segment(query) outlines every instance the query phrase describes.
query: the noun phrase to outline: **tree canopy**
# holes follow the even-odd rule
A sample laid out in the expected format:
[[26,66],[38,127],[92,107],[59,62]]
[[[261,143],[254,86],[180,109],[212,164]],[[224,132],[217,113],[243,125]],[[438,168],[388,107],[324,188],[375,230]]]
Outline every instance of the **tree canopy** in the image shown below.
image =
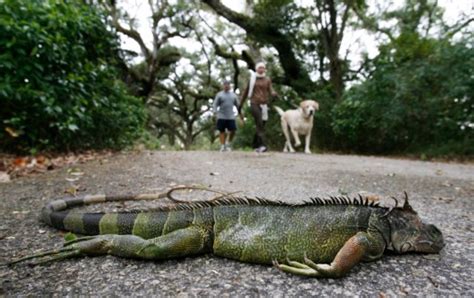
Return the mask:
[[[125,146],[134,143],[145,134],[156,142],[189,149],[215,140],[210,106],[224,79],[232,80],[236,92],[242,90],[257,62],[264,61],[280,97],[271,104],[292,109],[303,99],[316,99],[321,105],[316,117],[313,146],[323,149],[376,154],[411,153],[426,155],[473,155],[474,141],[473,97],[474,60],[472,15],[460,11],[455,20],[447,19],[438,1],[317,0],[297,2],[284,0],[241,1],[242,9],[237,11],[218,0],[186,1],[151,0],[136,7],[125,1],[17,1],[6,0],[0,8],[0,99],[0,148],[5,151],[60,150]],[[270,146],[279,149],[284,142],[276,113],[271,113],[267,127]],[[249,118],[236,137],[236,146],[250,147],[253,125]],[[123,41],[137,45],[132,49],[124,47]]]

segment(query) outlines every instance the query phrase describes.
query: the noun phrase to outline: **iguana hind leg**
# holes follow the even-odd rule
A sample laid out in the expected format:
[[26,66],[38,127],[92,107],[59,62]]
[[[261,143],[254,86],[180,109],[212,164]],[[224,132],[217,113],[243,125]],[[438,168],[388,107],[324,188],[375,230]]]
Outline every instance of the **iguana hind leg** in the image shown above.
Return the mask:
[[85,237],[66,242],[63,248],[25,257],[6,264],[13,264],[32,259],[40,260],[34,264],[39,264],[66,258],[78,256],[86,256],[103,255],[108,254],[122,257],[159,260],[198,254],[207,252],[210,246],[209,244],[210,238],[208,230],[196,226],[192,226],[187,228],[177,230],[162,236],[146,240],[140,237],[132,235],[102,235]]
[[385,244],[381,238],[372,236],[365,232],[359,232],[348,240],[346,242],[337,254],[331,264],[317,264],[307,258],[305,253],[304,260],[305,264],[294,261],[287,260],[288,265],[279,264],[274,260],[274,265],[279,269],[284,272],[307,276],[320,277],[329,277],[334,278],[341,277],[348,273],[352,268],[363,260],[373,260],[379,258],[382,254],[385,248]]

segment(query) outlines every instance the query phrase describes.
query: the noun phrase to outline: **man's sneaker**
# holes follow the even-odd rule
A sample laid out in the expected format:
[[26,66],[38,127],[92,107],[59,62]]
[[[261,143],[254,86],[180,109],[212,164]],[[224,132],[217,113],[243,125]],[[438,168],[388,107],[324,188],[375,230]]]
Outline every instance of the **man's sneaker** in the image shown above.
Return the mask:
[[226,150],[226,146],[225,145],[221,145],[220,150],[220,152],[225,152]]
[[224,146],[227,146],[225,147],[225,151],[230,151],[228,152],[232,151],[232,149],[231,145],[228,144]]
[[261,146],[255,150],[257,153],[262,153],[267,151],[267,148],[265,146]]

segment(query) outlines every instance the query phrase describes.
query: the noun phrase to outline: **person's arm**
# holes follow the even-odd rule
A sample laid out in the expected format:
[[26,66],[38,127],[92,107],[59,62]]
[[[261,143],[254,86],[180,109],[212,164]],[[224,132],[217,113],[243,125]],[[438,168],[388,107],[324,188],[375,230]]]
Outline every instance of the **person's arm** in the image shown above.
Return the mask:
[[234,100],[234,105],[236,106],[238,113],[239,117],[243,120],[243,114],[241,113],[241,109],[240,105],[241,105],[239,102],[237,95],[235,95]]
[[240,102],[238,108],[238,113],[241,114],[241,110],[248,96],[250,82],[248,82],[246,86],[246,87],[242,93],[240,97]]
[[218,93],[215,98],[213,104],[213,109],[214,115],[216,115],[218,106],[220,105],[220,94]]
[[272,82],[270,78],[268,78],[268,88],[269,88],[268,90],[271,95],[271,96],[275,97],[278,96],[278,93],[273,89]]

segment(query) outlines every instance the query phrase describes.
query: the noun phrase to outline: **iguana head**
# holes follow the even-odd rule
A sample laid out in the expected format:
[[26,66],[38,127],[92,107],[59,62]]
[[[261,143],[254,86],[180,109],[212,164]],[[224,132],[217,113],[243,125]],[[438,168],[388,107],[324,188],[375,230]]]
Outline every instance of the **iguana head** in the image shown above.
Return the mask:
[[390,210],[387,215],[391,229],[391,248],[398,253],[414,252],[427,253],[438,253],[445,245],[441,231],[435,226],[431,224],[424,224],[416,213],[409,204],[407,195],[405,193],[405,201],[403,207],[395,207]]

